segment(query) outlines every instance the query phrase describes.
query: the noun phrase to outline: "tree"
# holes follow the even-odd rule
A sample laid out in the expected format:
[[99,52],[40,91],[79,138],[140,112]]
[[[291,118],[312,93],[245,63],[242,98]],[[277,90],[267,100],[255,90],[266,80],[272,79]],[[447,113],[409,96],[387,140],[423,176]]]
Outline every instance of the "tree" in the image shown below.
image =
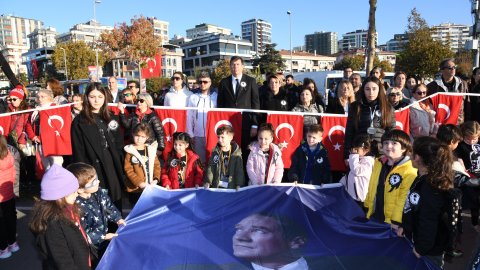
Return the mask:
[[369,25],[367,42],[367,53],[366,70],[368,71],[372,69],[374,64],[375,52],[376,29],[376,21],[375,16],[377,0],[369,0],[369,17],[368,21]]
[[279,52],[275,49],[276,45],[277,44],[274,43],[270,44],[266,44],[264,53],[260,58],[254,59],[253,64],[253,66],[259,66],[260,68],[260,72],[263,74],[273,73],[273,74],[277,72],[285,69],[285,62],[282,58]]
[[230,66],[230,61],[229,59],[225,59],[223,60],[222,60],[218,63],[213,72],[211,77],[212,81],[212,85],[215,87],[218,87],[221,80],[222,79],[231,75]]
[[[70,42],[58,44],[54,51],[52,55],[52,60],[55,70],[56,71],[61,70],[65,70],[65,66],[64,55],[63,49],[65,49],[65,55],[67,64],[68,78],[72,80],[83,79],[88,78],[89,73],[88,70],[88,66],[95,66],[96,62],[95,51],[87,44],[83,41],[78,41],[74,42]],[[105,59],[104,55],[101,53],[99,53],[99,65],[103,66]]]
[[453,53],[448,45],[443,44],[439,41],[435,41],[431,36],[431,31],[426,22],[417,11],[414,7],[408,18],[407,34],[410,41],[404,45],[404,49],[397,57],[396,70],[402,70],[410,74],[419,76],[423,78],[432,78],[438,71],[438,64],[444,59],[453,57]]
[[159,92],[162,89],[170,85],[170,78],[162,77],[151,77],[153,78],[146,79],[146,87],[147,91],[155,92]]
[[375,55],[373,66],[377,66],[381,68],[385,72],[390,72],[394,71],[394,68],[392,66],[389,61],[385,60],[380,61],[378,57],[376,56]]
[[456,73],[456,75],[465,78],[469,78],[471,75],[473,68],[473,59],[475,55],[472,51],[461,50],[456,53],[455,58],[455,62],[457,66]]
[[363,70],[364,68],[364,56],[360,55],[355,55],[353,56],[345,56],[340,62],[336,63],[333,69],[336,70],[342,70],[347,67],[349,67],[353,69],[354,70]]
[[126,22],[116,25],[111,32],[105,32],[101,34],[99,46],[104,50],[108,59],[112,59],[120,57],[124,57],[135,63],[139,66],[139,69],[145,65],[145,59],[155,56],[159,51],[161,47],[161,37],[154,35],[154,29],[152,23],[146,18],[142,16],[138,17],[135,17],[130,20],[131,25],[128,26]]

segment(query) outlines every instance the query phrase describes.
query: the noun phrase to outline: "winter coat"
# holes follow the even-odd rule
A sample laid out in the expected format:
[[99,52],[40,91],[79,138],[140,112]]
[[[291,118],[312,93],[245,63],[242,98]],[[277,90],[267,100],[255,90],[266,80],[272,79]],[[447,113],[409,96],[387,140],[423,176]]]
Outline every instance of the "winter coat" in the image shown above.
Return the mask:
[[35,135],[32,126],[29,121],[31,113],[24,113],[20,114],[15,114],[11,115],[9,134],[15,131],[17,138],[17,143],[20,144],[26,144],[28,138],[32,139]]
[[[337,97],[334,97],[334,98],[330,100],[326,109],[326,113],[339,114],[346,114],[345,108],[340,101],[341,100]],[[348,106],[350,106],[349,104]]]
[[[196,185],[201,186],[204,175],[203,169],[198,155],[191,150],[187,149],[186,154],[187,160],[184,183],[184,188],[192,188],[196,186]],[[164,188],[168,186],[172,189],[179,189],[180,187],[178,176],[180,165],[180,158],[177,154],[174,157],[170,156],[164,164],[163,168],[161,170],[161,183]]]
[[307,143],[302,143],[295,151],[292,157],[292,161],[291,166],[288,173],[288,177],[289,181],[297,181],[301,183],[317,185],[331,183],[332,180],[330,164],[329,161],[327,151],[320,142],[319,150],[318,154],[314,157],[313,170],[311,171],[312,181],[311,183],[305,183],[305,179],[308,157],[307,148],[309,147]]
[[480,144],[478,143],[474,145],[470,145],[462,141],[458,145],[458,146],[455,150],[455,155],[463,161],[465,167],[469,174],[476,177],[476,178],[480,178]]
[[[245,182],[243,165],[242,154],[240,147],[236,143],[232,141],[232,146],[230,159],[228,165],[227,171],[228,177],[228,189],[234,189],[238,186],[241,187],[245,186]],[[222,158],[222,152],[219,146],[217,144],[211,154],[208,162],[208,166],[205,174],[204,183],[208,183],[213,188],[217,188],[219,187],[222,175],[222,170],[220,162],[220,158]]]
[[442,191],[431,186],[428,182],[426,174],[415,179],[407,196],[403,214],[403,222],[402,226],[404,229],[405,235],[413,241],[416,252],[423,256],[427,255],[432,256],[438,256],[442,255],[448,246],[450,232],[443,217],[446,212],[446,207],[448,206],[447,191]]
[[177,91],[172,86],[167,93],[166,93],[164,101],[164,106],[168,106],[178,108],[183,108],[187,106],[187,102],[189,98],[193,93],[185,86],[184,86],[181,91]]
[[425,136],[430,136],[434,132],[435,128],[435,112],[432,108],[429,112],[423,109],[415,99],[414,102],[410,108],[410,136],[414,139],[418,137]]
[[124,149],[126,153],[124,163],[124,170],[127,177],[125,184],[127,192],[140,192],[143,190],[138,186],[144,182],[148,184],[153,182],[155,180],[160,180],[161,169],[159,160],[156,154],[157,144],[156,142],[150,145],[146,145],[145,149],[147,152],[149,173],[147,178],[147,174],[145,161],[133,144],[125,146]]
[[105,240],[101,238],[108,233],[108,222],[116,223],[122,218],[121,214],[112,202],[109,196],[107,190],[99,188],[97,192],[91,194],[90,198],[86,199],[81,196],[77,196],[76,202],[79,206],[81,210],[81,222],[82,226],[94,245],[98,247],[100,243]]
[[[292,110],[294,112],[302,112],[319,113],[323,113],[323,108],[314,103],[308,106],[301,105],[299,102]],[[304,114],[303,121],[303,127],[304,125],[303,132],[305,138],[308,127],[312,125],[320,123],[319,122],[319,116],[315,116],[306,114]]]
[[89,258],[90,248],[78,227],[72,222],[61,219],[59,220],[53,220],[49,221],[45,232],[35,236],[35,241],[43,260],[42,264],[43,270],[84,270],[91,269],[89,266]]
[[390,223],[401,224],[404,204],[411,185],[417,176],[417,170],[412,166],[412,162],[407,156],[402,160],[387,174],[386,179],[379,179],[382,166],[388,161],[385,157],[376,158],[374,165],[364,205],[368,210],[367,215],[367,219],[376,211],[375,206],[377,187],[380,181],[384,181],[385,185],[384,190],[384,210],[383,208],[386,223]]
[[9,145],[7,145],[7,147],[9,151],[12,155],[14,160],[14,165],[16,173],[14,187],[13,185],[15,196],[19,197],[20,195],[19,190],[20,192],[20,187],[19,189],[20,183],[20,169],[21,155],[18,149],[13,146]]
[[164,140],[165,134],[163,126],[160,120],[154,111],[149,109],[143,114],[136,110],[127,116],[124,114],[120,114],[120,119],[123,127],[127,129],[128,134],[131,134],[131,130],[133,130],[137,125],[141,123],[145,123],[149,126],[151,131],[151,135],[147,141],[150,144],[155,141],[157,142],[158,150],[163,151],[165,147],[165,143]]
[[9,200],[14,198],[15,194],[14,193],[14,185],[16,178],[16,172],[13,155],[9,150],[7,156],[0,161],[0,203],[5,202]]
[[213,108],[217,108],[217,99],[218,95],[217,92],[211,92],[207,95],[206,95],[200,93],[196,94],[190,96],[186,107],[194,107],[199,109],[197,110],[188,110],[187,115],[186,132],[192,137],[206,137],[206,132],[205,130],[207,122],[207,112],[205,109]]
[[286,90],[282,89],[278,90],[280,91],[275,95],[270,89],[265,92],[265,93],[260,99],[260,108],[263,110],[284,111],[288,111],[289,107],[288,101],[289,101]]
[[272,143],[270,145],[268,161],[268,173],[265,177],[267,161],[263,152],[256,141],[250,147],[251,152],[250,153],[247,160],[246,169],[249,179],[248,185],[255,185],[270,184],[281,183],[283,175],[284,170],[284,166],[282,158],[282,153],[278,146]]
[[[456,76],[454,76],[455,83],[453,87],[453,91],[449,91],[447,87],[445,85],[442,79],[442,78],[437,79],[434,81],[430,82],[427,86],[427,95],[431,95],[438,92],[446,92],[465,93],[469,92],[468,89],[468,83],[465,81]],[[458,118],[457,125],[463,124],[464,120],[464,104],[463,105],[462,103],[460,112]],[[463,96],[463,98],[464,102],[466,102],[470,103],[470,97],[468,96]]]
[[344,186],[346,190],[349,194],[354,200],[363,202],[366,198],[369,186],[370,179],[374,163],[374,158],[371,156],[365,156],[361,157],[357,154],[350,154],[349,159],[349,166],[350,170],[347,175],[343,176],[340,181]]
[[[368,134],[367,130],[371,125],[372,121],[371,116],[371,112],[374,111],[373,126],[375,129],[375,134],[371,135],[369,134],[370,138],[378,143],[381,141],[381,138],[384,133],[396,127],[396,120],[393,108],[391,108],[391,114],[387,116],[389,125],[387,127],[383,127],[381,123],[382,116],[377,101],[374,101],[370,103],[365,102],[363,98],[350,104],[346,127],[345,134],[344,159],[348,158],[353,139],[360,134]],[[386,104],[386,106],[391,106],[390,104]],[[359,111],[359,115],[357,115],[357,111]]]

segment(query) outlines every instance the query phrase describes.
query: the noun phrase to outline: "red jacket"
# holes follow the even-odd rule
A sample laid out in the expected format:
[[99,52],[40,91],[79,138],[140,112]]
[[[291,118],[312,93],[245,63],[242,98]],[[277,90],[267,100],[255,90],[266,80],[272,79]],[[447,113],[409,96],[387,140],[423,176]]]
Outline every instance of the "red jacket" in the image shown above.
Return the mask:
[[[201,186],[203,182],[203,178],[204,172],[198,155],[191,150],[187,149],[187,161],[185,177],[185,188],[191,188],[197,185]],[[180,167],[178,160],[179,160],[180,156],[172,157],[170,156],[167,161],[162,168],[161,173],[161,184],[164,188],[168,186],[172,189],[180,189],[180,184],[178,180],[178,171]]]
[[18,137],[17,143],[20,144],[26,144],[26,134],[29,139],[33,139],[35,135],[31,124],[29,120],[31,113],[23,113],[21,114],[15,114],[11,115],[10,130],[10,132],[15,131]]
[[0,160],[0,202],[5,202],[15,197],[14,190],[14,185],[16,178],[16,172],[14,164],[14,159],[12,154],[8,150],[8,155],[4,159]]

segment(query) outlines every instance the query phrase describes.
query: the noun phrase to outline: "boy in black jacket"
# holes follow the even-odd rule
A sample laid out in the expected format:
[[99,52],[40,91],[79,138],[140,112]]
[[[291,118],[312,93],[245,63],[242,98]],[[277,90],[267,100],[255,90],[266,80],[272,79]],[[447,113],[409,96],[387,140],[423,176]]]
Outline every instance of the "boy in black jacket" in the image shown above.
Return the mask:
[[316,124],[310,126],[307,131],[306,142],[302,143],[295,151],[292,157],[292,164],[288,174],[289,181],[295,181],[300,183],[317,185],[331,183],[332,179],[330,168],[330,164],[328,158],[327,151],[321,142],[323,131],[323,126]]

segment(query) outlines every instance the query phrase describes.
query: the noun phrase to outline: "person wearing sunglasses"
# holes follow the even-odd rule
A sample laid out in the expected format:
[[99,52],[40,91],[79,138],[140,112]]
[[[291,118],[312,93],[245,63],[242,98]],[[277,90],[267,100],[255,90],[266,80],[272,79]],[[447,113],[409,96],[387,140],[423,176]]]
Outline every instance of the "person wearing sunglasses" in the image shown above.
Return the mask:
[[184,81],[184,77],[182,72],[176,71],[171,78],[171,86],[168,92],[166,93],[164,101],[164,106],[176,107],[177,108],[182,108],[187,106],[187,102],[189,98],[193,93],[188,89]]
[[420,83],[413,88],[413,92],[412,105],[410,108],[410,136],[415,139],[422,136],[428,136],[436,134],[436,130],[438,129],[438,124],[435,123],[435,112],[431,103],[429,99],[425,99],[427,94],[427,87],[424,83]]
[[137,81],[131,80],[127,82],[127,88],[125,89],[130,89],[130,90],[135,96],[139,94],[140,90],[139,87],[139,83]]
[[122,100],[124,104],[136,104],[136,96],[130,88],[125,88],[122,92]]
[[203,164],[206,162],[206,135],[207,113],[208,109],[217,107],[217,92],[212,87],[212,82],[210,76],[207,72],[202,72],[197,80],[200,92],[190,96],[188,102],[187,107],[195,107],[199,109],[195,110],[188,110],[187,115],[186,132],[192,137],[194,150],[200,157]]
[[405,107],[410,104],[408,99],[404,99],[403,97],[402,88],[392,87],[387,90],[387,98],[389,102],[395,110],[398,110]]
[[158,144],[157,151],[157,155],[161,155],[161,152],[164,150],[165,146],[164,138],[165,134],[163,126],[160,120],[156,114],[151,108],[153,105],[153,100],[151,96],[147,93],[140,93],[137,97],[135,110],[127,115],[125,113],[125,106],[120,102],[117,107],[120,112],[120,120],[122,125],[125,129],[126,134],[131,134],[131,132],[138,124],[142,123],[146,123],[150,128],[152,132],[150,133],[151,135],[147,141],[148,145],[149,144],[156,140]]

